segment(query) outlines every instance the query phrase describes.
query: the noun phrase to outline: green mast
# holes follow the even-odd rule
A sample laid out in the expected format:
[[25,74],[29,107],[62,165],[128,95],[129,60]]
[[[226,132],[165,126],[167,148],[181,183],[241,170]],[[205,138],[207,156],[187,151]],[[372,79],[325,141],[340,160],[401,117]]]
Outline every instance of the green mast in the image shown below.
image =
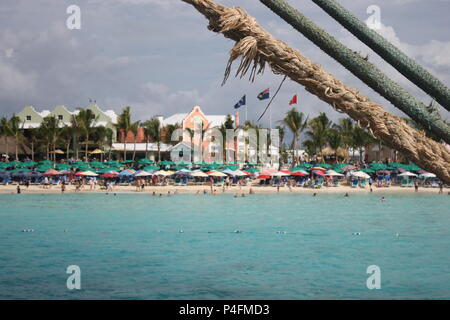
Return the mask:
[[353,15],[335,0],[311,0],[325,11],[360,40],[373,50],[402,74],[425,92],[435,99],[441,105],[446,109],[450,111],[450,89],[428,71],[414,61],[376,32],[367,27],[367,25]]
[[420,123],[440,137],[448,143],[450,143],[450,127],[437,115],[430,114],[424,104],[418,101],[410,94],[395,82],[389,78],[374,65],[370,63],[341,43],[283,0],[259,0],[265,5],[318,46],[321,50],[325,52],[341,64],[371,88],[389,101],[418,123]]

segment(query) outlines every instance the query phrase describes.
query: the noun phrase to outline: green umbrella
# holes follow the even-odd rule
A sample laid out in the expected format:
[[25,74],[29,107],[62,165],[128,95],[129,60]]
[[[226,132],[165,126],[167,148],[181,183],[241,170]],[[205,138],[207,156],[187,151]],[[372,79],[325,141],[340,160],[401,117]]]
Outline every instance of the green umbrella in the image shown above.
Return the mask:
[[360,170],[360,171],[367,173],[374,173],[375,171],[376,170],[365,168]]
[[179,161],[181,162],[175,163],[179,166],[187,166],[191,164],[191,163],[183,161]]
[[260,172],[260,170],[256,168],[246,168],[248,169],[243,169],[243,170],[251,173]]
[[160,170],[160,167],[158,166],[152,165],[151,165],[144,167],[143,170],[146,171]]
[[141,165],[152,164],[155,162],[151,160],[146,158],[141,158],[143,159],[139,159],[138,162]]
[[164,165],[162,166],[171,165],[175,164],[171,161],[166,160],[161,162],[160,161],[159,165]]
[[321,167],[327,169],[332,168],[333,166],[333,165],[326,163],[322,163],[315,166]]

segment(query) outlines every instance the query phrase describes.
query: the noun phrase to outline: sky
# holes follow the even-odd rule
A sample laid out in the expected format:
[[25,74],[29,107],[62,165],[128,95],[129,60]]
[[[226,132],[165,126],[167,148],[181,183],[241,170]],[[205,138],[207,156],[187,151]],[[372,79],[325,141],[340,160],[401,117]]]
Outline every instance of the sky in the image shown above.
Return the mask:
[[[273,94],[281,81],[283,76],[273,74],[269,68],[251,84],[247,79],[230,77],[225,86],[220,86],[233,41],[207,30],[207,20],[191,6],[178,0],[2,0],[0,6],[0,116],[9,116],[22,110],[24,106],[32,105],[39,111],[63,104],[70,110],[87,106],[91,98],[103,109],[112,109],[119,113],[126,106],[132,106],[133,120],[146,120],[156,115],[167,117],[175,113],[187,113],[197,104],[207,114],[233,114],[235,105],[245,93],[247,97],[248,120],[256,121],[268,102],[256,99],[259,92],[269,87]],[[367,7],[377,5],[381,11],[381,27],[378,31],[450,87],[450,18],[450,0],[339,0],[345,7],[362,20],[368,20]],[[277,38],[283,40],[350,86],[356,88],[394,114],[404,115],[272,12],[257,0],[216,0],[221,4],[228,6],[240,6],[257,19],[260,25]],[[369,60],[425,104],[432,100],[331,18],[310,0],[292,0],[288,2],[343,43],[364,56],[369,55]],[[288,104],[294,94],[298,95],[298,109],[311,118],[324,111],[334,121],[343,116],[295,83],[287,79],[273,103],[272,110],[273,126],[291,108]],[[69,30],[65,24],[70,15],[66,11],[70,5],[77,5],[81,11],[81,29]],[[240,119],[245,120],[245,107],[240,109]],[[267,126],[269,118],[267,114],[260,122]],[[444,118],[449,119],[449,113],[441,109]]]

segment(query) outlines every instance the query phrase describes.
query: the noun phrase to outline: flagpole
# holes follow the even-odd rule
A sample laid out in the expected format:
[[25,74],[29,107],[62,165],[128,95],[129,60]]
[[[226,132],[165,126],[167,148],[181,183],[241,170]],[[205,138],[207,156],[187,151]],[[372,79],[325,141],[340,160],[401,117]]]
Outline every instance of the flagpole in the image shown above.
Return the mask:
[[245,110],[245,120],[247,123],[248,118],[247,120],[248,112],[248,106],[246,103]]

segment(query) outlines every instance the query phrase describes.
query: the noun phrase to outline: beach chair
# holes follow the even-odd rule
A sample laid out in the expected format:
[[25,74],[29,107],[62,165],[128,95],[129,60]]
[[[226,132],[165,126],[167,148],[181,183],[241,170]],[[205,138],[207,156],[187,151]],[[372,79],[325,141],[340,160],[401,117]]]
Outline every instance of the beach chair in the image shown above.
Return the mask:
[[320,189],[323,185],[324,181],[323,178],[319,178],[317,182],[318,183],[314,185],[315,190],[316,189]]
[[336,176],[333,180],[333,187],[338,187],[339,185],[339,180]]
[[351,186],[352,188],[356,188],[358,185],[358,181],[359,183],[358,179],[353,179]]
[[408,187],[408,180],[406,179],[402,179],[401,182],[401,187]]
[[361,179],[360,188],[366,188],[367,182],[366,178],[365,180],[364,178],[362,181]]

